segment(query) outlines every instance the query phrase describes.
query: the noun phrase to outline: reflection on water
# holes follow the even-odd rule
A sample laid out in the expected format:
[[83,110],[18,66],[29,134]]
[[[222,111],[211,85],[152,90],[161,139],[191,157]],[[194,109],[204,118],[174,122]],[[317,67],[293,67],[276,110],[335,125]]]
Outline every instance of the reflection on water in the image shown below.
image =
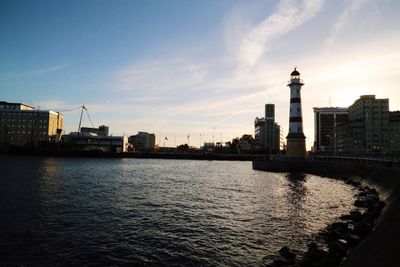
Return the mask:
[[[195,161],[185,160],[117,159],[41,158],[1,157],[0,166],[4,174],[0,180],[0,211],[3,218],[0,222],[0,249],[4,256],[0,262],[4,265],[125,265],[140,264],[144,265],[261,266],[263,257],[275,254],[280,247],[289,244],[292,248],[303,250],[310,237],[336,217],[350,210],[353,199],[353,189],[342,182],[310,175],[266,173],[252,170],[250,162]],[[339,203],[333,209],[332,203]]]
[[288,180],[289,189],[288,194],[288,201],[295,206],[300,210],[301,209],[301,205],[305,198],[307,194],[306,179],[306,175],[302,173],[290,173],[286,175],[286,176]]
[[41,198],[41,205],[47,205],[53,201],[56,194],[60,189],[62,185],[62,180],[60,179],[62,171],[62,165],[60,165],[60,161],[53,158],[44,158],[40,163],[37,169],[40,174],[38,181],[39,185],[39,194]]

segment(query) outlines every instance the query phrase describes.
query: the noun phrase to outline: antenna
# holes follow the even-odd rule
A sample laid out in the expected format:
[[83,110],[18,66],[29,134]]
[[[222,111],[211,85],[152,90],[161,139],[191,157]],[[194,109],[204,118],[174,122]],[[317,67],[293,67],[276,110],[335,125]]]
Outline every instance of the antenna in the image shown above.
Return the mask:
[[331,101],[331,96],[329,96],[329,106],[331,107],[332,106]]

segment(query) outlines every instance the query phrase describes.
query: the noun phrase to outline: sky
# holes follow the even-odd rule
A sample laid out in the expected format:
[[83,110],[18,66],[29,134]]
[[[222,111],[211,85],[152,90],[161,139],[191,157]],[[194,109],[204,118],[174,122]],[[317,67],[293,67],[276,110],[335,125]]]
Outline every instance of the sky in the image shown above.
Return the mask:
[[[190,146],[197,146],[206,141],[225,142],[245,134],[254,134],[254,118],[264,116],[264,104],[275,104],[276,121],[280,124],[285,138],[288,129],[290,92],[287,84],[291,72],[296,65],[305,84],[301,91],[304,128],[308,150],[314,142],[313,107],[349,107],[360,95],[371,94],[379,98],[389,98],[390,110],[400,110],[400,92],[398,83],[400,66],[400,0],[340,0],[336,1],[318,0],[250,0],[246,1],[226,0],[137,0],[133,1],[115,0],[56,1],[2,0],[0,4],[0,100],[25,103],[37,108],[64,111],[64,124],[66,133],[78,130],[80,109],[70,110],[85,104],[94,126],[108,125],[113,135],[131,135],[143,130],[156,134],[156,144],[173,146],[189,142]],[[88,116],[83,116],[83,126],[91,126]]]

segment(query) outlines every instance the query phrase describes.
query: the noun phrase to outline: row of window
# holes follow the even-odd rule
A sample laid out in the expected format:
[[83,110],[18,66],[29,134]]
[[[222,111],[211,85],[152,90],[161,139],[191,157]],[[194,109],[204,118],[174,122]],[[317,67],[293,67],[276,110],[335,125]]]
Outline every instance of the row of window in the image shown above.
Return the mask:
[[48,124],[48,120],[42,119],[44,120],[40,119],[39,120],[35,119],[21,119],[7,118],[9,119],[4,118],[0,118],[0,122],[13,122],[28,123],[32,123],[37,122],[44,123]]
[[0,124],[0,128],[7,128],[5,127],[10,128],[32,128],[47,129],[47,124],[32,125],[32,124],[27,125],[19,124],[18,125],[12,124]]
[[[12,141],[24,141],[28,143],[30,142],[30,138],[22,137],[9,137],[9,140]],[[40,138],[35,138],[35,140],[42,141],[49,139],[45,137],[38,137]]]
[[[43,135],[47,135],[47,132],[43,131],[24,131],[26,130],[19,131],[9,130],[6,135],[15,134],[33,134],[38,135],[36,134]],[[0,132],[0,135],[2,135],[2,132]]]
[[13,112],[1,112],[0,110],[0,117],[37,117],[48,118],[49,116],[49,114],[48,113],[30,112],[23,112],[19,111]]

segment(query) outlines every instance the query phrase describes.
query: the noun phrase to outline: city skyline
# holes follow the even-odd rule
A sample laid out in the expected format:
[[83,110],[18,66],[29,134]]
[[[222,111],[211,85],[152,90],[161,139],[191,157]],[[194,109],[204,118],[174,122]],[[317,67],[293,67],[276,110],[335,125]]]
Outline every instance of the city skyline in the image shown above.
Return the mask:
[[[307,1],[188,1],[112,2],[103,1],[67,2],[37,1],[3,1],[0,13],[0,30],[4,40],[0,45],[0,83],[2,100],[27,104],[45,109],[64,110],[83,105],[87,107],[96,126],[106,124],[113,134],[135,134],[142,130],[156,133],[156,142],[170,146],[187,142],[187,137],[190,133],[190,144],[196,146],[202,141],[228,141],[243,134],[254,134],[254,118],[263,114],[263,108],[266,103],[274,103],[276,108],[276,121],[282,126],[284,137],[288,129],[290,90],[286,85],[293,67],[297,65],[305,84],[302,91],[304,129],[308,150],[313,142],[313,107],[349,106],[361,95],[367,94],[390,99],[390,110],[400,110],[400,97],[396,87],[397,70],[400,66],[400,38],[394,26],[400,20],[396,13],[400,3],[395,1]],[[66,132],[78,130],[79,111],[63,113]],[[87,119],[83,125],[91,126]]]

